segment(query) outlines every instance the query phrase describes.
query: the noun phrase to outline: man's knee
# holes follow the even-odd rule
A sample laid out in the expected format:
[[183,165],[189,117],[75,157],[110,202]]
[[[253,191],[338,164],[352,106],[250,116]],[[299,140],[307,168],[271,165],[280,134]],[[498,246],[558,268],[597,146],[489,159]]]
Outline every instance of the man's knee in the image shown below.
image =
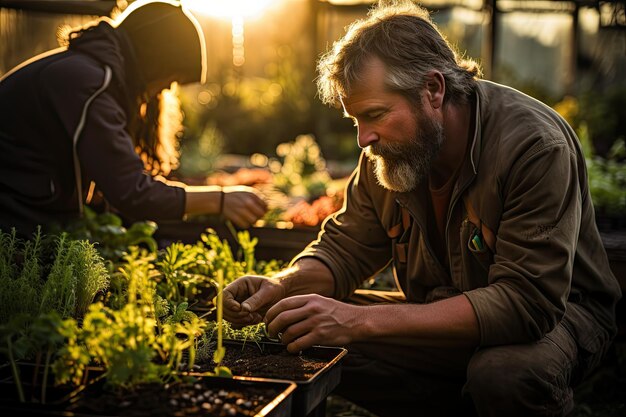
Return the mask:
[[568,340],[554,340],[547,337],[537,343],[487,348],[477,351],[469,363],[466,384],[463,392],[470,395],[481,416],[517,416],[557,416],[566,415],[573,407],[573,391],[570,385],[571,375],[576,359],[575,345]]

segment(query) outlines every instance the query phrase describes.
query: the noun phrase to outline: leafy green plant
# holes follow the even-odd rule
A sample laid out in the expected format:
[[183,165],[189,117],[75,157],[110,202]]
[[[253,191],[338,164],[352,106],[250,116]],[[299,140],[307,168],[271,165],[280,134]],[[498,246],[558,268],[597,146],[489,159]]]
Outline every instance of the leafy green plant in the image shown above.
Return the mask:
[[[183,358],[187,358],[186,369],[192,369],[195,359],[197,339],[203,334],[207,322],[188,310],[188,302],[175,303],[171,302],[168,308],[163,307],[164,298],[158,295],[154,255],[134,246],[125,257],[117,278],[124,282],[123,293],[116,298],[117,309],[99,302],[91,305],[83,320],[82,327],[73,334],[70,329],[65,329],[68,342],[56,363],[61,372],[70,365],[75,368],[84,367],[86,362],[94,362],[102,365],[108,385],[129,388],[143,383],[164,382],[174,378],[183,365]],[[75,381],[80,378],[81,372],[66,372],[62,374],[64,379]],[[85,352],[90,360],[85,361]]]
[[330,176],[326,168],[326,162],[317,143],[312,135],[298,135],[294,141],[279,144],[276,149],[277,158],[273,158],[269,163],[269,167],[274,175],[274,184],[282,192],[293,197],[301,197],[311,201],[326,194],[326,189],[331,180]]
[[[120,261],[131,246],[142,246],[155,254],[159,248],[153,236],[158,227],[156,223],[149,221],[134,222],[128,229],[124,226],[121,218],[112,212],[97,213],[89,207],[85,207],[85,216],[70,223],[62,230],[56,230],[57,234],[66,233],[75,240],[86,240],[97,244],[96,248],[104,259],[114,264]],[[113,270],[115,266],[110,266],[109,270]]]
[[[193,368],[195,363],[197,342],[204,332],[206,325],[206,321],[200,318],[196,314],[191,314],[188,318],[183,321],[165,324],[163,334],[166,346],[169,342],[170,349],[167,353],[169,367],[173,370],[182,370],[185,366],[190,372]],[[188,360],[186,364],[183,363],[183,357],[186,353]]]
[[85,377],[87,368],[92,361],[92,356],[83,340],[82,330],[77,321],[71,318],[62,321],[57,328],[59,334],[63,336],[64,342],[56,353],[55,359],[52,365],[52,369],[55,376],[55,384],[70,384],[76,386],[81,385]]
[[5,323],[13,317],[21,313],[33,315],[37,313],[39,309],[38,301],[41,297],[43,267],[40,255],[42,240],[41,232],[37,232],[33,240],[25,242],[16,237],[16,233],[14,229],[11,233],[0,233],[0,323]]
[[92,304],[84,320],[82,328],[82,339],[93,358],[104,367],[107,380],[113,386],[131,386],[139,383],[152,382],[159,382],[171,372],[166,365],[156,363],[155,359],[158,352],[155,348],[156,340],[156,320],[148,315],[149,306],[130,303],[120,310],[110,310],[100,303]]
[[177,242],[167,247],[161,254],[155,265],[160,274],[157,278],[159,292],[163,297],[172,302],[187,302],[195,299],[205,293],[210,292],[209,288],[213,288],[213,286],[206,276],[207,270],[205,263],[205,248],[200,245],[190,245]]
[[14,316],[9,320],[0,325],[0,351],[8,360],[16,387],[18,392],[18,397],[21,402],[26,402],[19,371],[17,367],[17,361],[26,357],[30,352],[28,340],[26,336],[26,331],[28,323],[31,319],[27,314],[19,314]]
[[606,158],[596,155],[591,144],[587,128],[584,123],[578,131],[578,135],[581,141],[588,171],[589,181],[589,185],[594,205],[598,212],[606,215],[623,216],[626,211],[626,167],[626,162],[622,162],[626,156],[626,148],[624,139],[619,139],[614,142]]
[[[216,308],[216,319],[206,322],[204,333],[198,341],[197,354],[203,362],[213,361],[216,365],[214,375],[229,376],[231,371],[219,365],[225,353],[222,339],[259,341],[264,336],[260,325],[247,327],[240,330],[233,329],[230,324],[222,319],[221,300],[223,287],[240,276],[247,274],[270,274],[283,268],[280,262],[256,262],[254,251],[259,239],[251,238],[247,231],[234,232],[240,247],[236,257],[226,239],[222,241],[212,228],[200,236],[202,240],[195,245],[174,244],[164,250],[165,255],[156,262],[156,269],[160,271],[162,282],[157,286],[162,293],[177,297],[181,294],[188,294],[188,286],[197,284],[185,278],[195,274],[204,277],[205,281],[214,286],[216,293],[214,304]],[[178,322],[190,304],[184,303],[172,306],[173,315],[165,319],[166,323]],[[190,363],[194,361],[196,353],[189,351]]]
[[167,317],[164,321],[167,324],[180,323],[185,321],[189,321],[193,320],[193,319],[196,314],[192,312],[187,310],[188,306],[188,302],[183,302],[175,306],[172,304],[173,308],[171,308],[172,314]]
[[[264,323],[260,323],[243,327],[239,329],[234,328],[228,321],[222,321],[222,325],[223,339],[245,342],[259,342],[268,339]],[[202,340],[202,344],[206,346],[211,345],[214,341],[218,326],[218,320],[209,322]]]
[[591,92],[581,94],[579,98],[568,96],[555,105],[554,109],[568,121],[575,129],[581,143],[588,171],[589,185],[596,212],[600,217],[609,218],[616,218],[623,217],[626,212],[626,159],[626,120],[623,116],[626,109],[625,95],[626,85],[619,85],[609,91],[599,93],[595,89]]
[[[120,269],[111,276],[109,294],[104,303],[100,302],[90,305],[80,327],[68,320],[64,321],[60,331],[65,341],[53,366],[59,381],[78,383],[84,375],[87,364],[96,363],[102,366],[109,384],[121,387],[131,387],[148,382],[164,382],[177,377],[180,370],[192,370],[197,357],[201,353],[206,329],[211,327],[211,334],[220,334],[218,328],[222,327],[225,336],[234,330],[222,319],[220,306],[223,287],[240,275],[265,271],[273,263],[256,263],[253,251],[258,240],[251,239],[247,231],[237,233],[240,249],[235,257],[226,240],[220,240],[214,231],[208,230],[195,245],[175,243],[157,253],[131,246],[120,262]],[[208,322],[190,310],[199,287],[207,285],[215,289],[218,320]],[[214,357],[217,364],[212,375],[229,376],[231,372],[219,364],[224,352],[223,346]],[[257,340],[250,333],[246,340]]]
[[235,257],[227,240],[222,240],[211,228],[207,232],[201,235],[201,241],[205,244],[208,249],[205,260],[208,270],[208,275],[212,277],[217,277],[217,271],[223,271],[224,284],[227,285],[240,276],[255,272],[254,248],[258,242],[257,238],[251,239],[248,231],[238,231],[236,236],[240,247],[240,256]]
[[57,239],[56,254],[51,268],[43,287],[40,312],[57,311],[63,317],[82,317],[98,292],[108,287],[109,277],[101,257],[93,245],[87,241],[69,239],[67,235],[61,234]]
[[109,276],[102,259],[90,242],[71,239],[65,234],[57,236],[43,236],[39,230],[31,240],[24,241],[16,237],[15,232],[7,233],[0,231],[0,242],[4,246],[0,253],[0,323],[5,323],[16,314],[23,313],[35,318],[41,313],[56,311],[63,317],[81,317],[98,292],[102,291],[108,286]]
[[[217,292],[217,273],[222,270],[225,286],[241,275],[253,273],[268,273],[282,268],[282,264],[277,261],[256,262],[254,253],[258,238],[251,238],[248,231],[233,231],[239,244],[238,253],[234,254],[227,240],[222,240],[213,229],[208,229],[201,236],[200,241],[193,245],[177,242],[172,244],[159,252],[156,260],[150,260],[154,266],[154,277],[157,283],[158,295],[172,303],[178,304],[186,302],[190,308],[199,303],[209,304]],[[117,282],[111,286],[118,286]]]
[[[0,319],[1,351],[6,357],[10,365],[20,401],[25,401],[17,360],[35,360],[35,377],[39,376],[39,370],[43,371],[40,402],[45,403],[50,365],[57,352],[64,345],[63,324],[62,318],[83,316],[98,291],[104,291],[108,284],[108,274],[100,256],[91,243],[70,239],[65,233],[58,236],[44,236],[39,229],[30,240],[17,239],[15,231],[8,233],[0,232]],[[36,379],[32,386],[39,385]]]
[[125,258],[125,264],[120,272],[127,279],[126,302],[120,310],[114,310],[99,303],[92,304],[84,318],[81,333],[81,338],[93,359],[104,367],[108,383],[115,386],[131,386],[138,383],[161,381],[170,372],[166,365],[156,363],[155,359],[158,353],[162,351],[157,344],[157,321],[155,316],[154,297],[156,293],[156,284],[150,277],[151,266],[136,247]]
[[[46,314],[41,314],[35,319],[30,328],[30,338],[33,350],[37,352],[37,364],[35,376],[39,375],[37,371],[40,365],[40,356],[44,355],[43,371],[43,375],[41,383],[41,393],[40,399],[43,405],[46,403],[46,396],[49,372],[52,359],[65,340],[63,333],[60,330],[63,325],[61,316],[57,312],[53,311]],[[32,386],[38,386],[35,382]]]
[[[13,316],[8,322],[0,324],[0,353],[5,355],[11,368],[14,384],[18,392],[18,399],[22,402],[26,401],[22,384],[22,380],[18,366],[18,361],[35,358],[32,387],[40,386],[40,393],[39,402],[45,404],[50,366],[53,357],[63,344],[64,338],[60,330],[62,326],[62,320],[58,312],[53,311],[35,316],[23,313]],[[40,369],[43,375],[39,384]]]

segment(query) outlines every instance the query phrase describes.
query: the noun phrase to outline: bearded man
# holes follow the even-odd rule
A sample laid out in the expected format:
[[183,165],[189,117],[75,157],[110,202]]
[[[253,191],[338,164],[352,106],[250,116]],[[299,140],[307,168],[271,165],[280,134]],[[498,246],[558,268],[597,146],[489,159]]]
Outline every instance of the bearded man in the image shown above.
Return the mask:
[[[243,276],[228,286],[224,293],[225,317],[239,326],[265,321],[271,336],[279,335],[291,353],[319,344],[348,347],[338,393],[380,415],[560,416],[568,414],[574,406],[573,388],[600,363],[616,332],[615,305],[622,293],[611,271],[595,222],[584,159],[578,139],[570,126],[548,106],[511,88],[479,79],[479,66],[455,52],[440,33],[425,10],[408,2],[373,8],[366,19],[355,22],[319,63],[318,89],[324,102],[339,105],[358,129],[358,144],[364,151],[348,185],[344,207],[325,221],[321,235],[292,261],[290,268],[273,277]],[[392,263],[403,299],[366,305],[347,302],[362,282]]]

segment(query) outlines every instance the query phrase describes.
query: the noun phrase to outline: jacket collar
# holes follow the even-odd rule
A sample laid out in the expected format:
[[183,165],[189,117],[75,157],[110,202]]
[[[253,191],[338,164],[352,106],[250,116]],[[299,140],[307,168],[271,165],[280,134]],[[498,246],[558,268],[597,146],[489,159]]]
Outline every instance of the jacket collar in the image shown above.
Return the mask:
[[474,123],[475,125],[474,134],[470,148],[469,156],[473,174],[476,175],[478,172],[478,168],[480,160],[481,153],[482,137],[482,128],[481,113],[482,113],[480,88],[476,87],[474,109],[475,116]]

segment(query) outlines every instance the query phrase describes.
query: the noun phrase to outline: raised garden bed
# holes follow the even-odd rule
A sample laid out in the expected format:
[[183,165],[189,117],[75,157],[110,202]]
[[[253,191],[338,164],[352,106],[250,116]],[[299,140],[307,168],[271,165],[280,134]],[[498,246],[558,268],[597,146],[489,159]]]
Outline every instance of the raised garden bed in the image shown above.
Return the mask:
[[[320,228],[311,226],[300,226],[284,227],[264,226],[262,227],[252,227],[248,229],[251,238],[258,238],[258,243],[255,249],[255,257],[259,260],[270,260],[275,259],[285,261],[289,261],[310,243],[317,238]],[[178,241],[191,244],[197,242],[200,236],[208,228],[213,228],[221,239],[226,239],[233,251],[237,250],[238,244],[231,232],[222,224],[217,221],[210,221],[188,220],[190,221],[168,222],[160,223],[155,235],[160,247],[164,247],[174,242]]]

